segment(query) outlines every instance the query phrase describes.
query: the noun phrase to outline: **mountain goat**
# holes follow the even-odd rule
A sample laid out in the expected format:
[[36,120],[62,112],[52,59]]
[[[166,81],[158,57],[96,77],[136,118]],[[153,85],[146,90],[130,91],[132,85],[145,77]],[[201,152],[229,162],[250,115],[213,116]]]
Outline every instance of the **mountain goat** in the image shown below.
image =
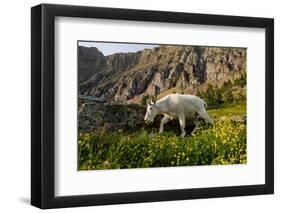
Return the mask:
[[181,132],[181,137],[184,137],[186,134],[185,129],[186,123],[186,119],[193,119],[195,122],[195,129],[197,128],[199,123],[198,119],[200,118],[204,119],[207,123],[213,124],[213,120],[209,116],[206,110],[207,105],[205,101],[193,95],[183,94],[170,94],[159,100],[153,103],[147,104],[147,110],[144,119],[145,123],[152,123],[157,114],[163,114],[164,116],[161,121],[160,126],[159,133],[162,133],[164,130],[164,125],[173,119],[178,119],[180,124]]

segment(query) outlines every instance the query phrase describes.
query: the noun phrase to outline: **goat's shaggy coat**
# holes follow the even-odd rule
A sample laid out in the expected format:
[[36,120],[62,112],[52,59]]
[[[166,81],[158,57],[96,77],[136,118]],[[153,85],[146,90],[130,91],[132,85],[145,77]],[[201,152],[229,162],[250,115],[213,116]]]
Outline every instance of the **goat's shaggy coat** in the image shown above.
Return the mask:
[[213,124],[213,120],[209,116],[206,110],[207,105],[205,101],[202,99],[193,95],[183,94],[170,94],[159,100],[154,103],[147,104],[147,111],[144,119],[146,123],[147,122],[153,122],[157,114],[163,114],[164,116],[161,121],[160,126],[159,132],[162,133],[164,129],[164,125],[168,122],[173,119],[178,119],[180,124],[182,134],[181,135],[183,138],[186,134],[185,129],[185,123],[186,119],[190,120],[194,120],[196,125],[195,130],[198,125],[198,119],[201,118],[209,123]]

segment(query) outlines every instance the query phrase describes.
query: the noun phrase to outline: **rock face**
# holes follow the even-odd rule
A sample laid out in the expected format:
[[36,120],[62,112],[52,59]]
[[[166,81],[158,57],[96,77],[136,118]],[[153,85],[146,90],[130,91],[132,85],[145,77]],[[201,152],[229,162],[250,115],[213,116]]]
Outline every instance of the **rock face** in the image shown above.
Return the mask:
[[221,85],[224,81],[237,78],[246,71],[246,48],[222,48],[208,47],[186,46],[174,46],[162,45],[153,49],[147,49],[134,53],[119,53],[108,56],[104,56],[98,49],[93,47],[89,48],[80,46],[78,50],[79,90],[79,94],[89,96],[101,97],[109,101],[122,102],[129,102],[135,98],[147,94],[158,94],[166,91],[172,88],[182,88],[183,91],[187,90],[191,91],[205,84],[212,84]]
[[[79,118],[79,132],[95,132],[104,133],[121,130],[124,131],[134,131],[144,129],[151,131],[155,129],[154,131],[158,131],[160,123],[162,116],[160,115],[156,117],[152,125],[146,125],[143,120],[147,109],[143,106],[135,104],[120,104],[112,102],[106,102],[102,100],[83,96],[80,96],[79,101],[79,110],[78,114]],[[165,131],[171,130],[180,135],[180,128],[178,120],[174,120],[165,125]],[[193,130],[194,126],[193,121],[188,121],[186,130],[189,134]]]
[[89,48],[80,46],[78,52],[78,59],[79,57],[78,64],[78,72],[79,82],[81,82],[92,79],[91,78],[91,77],[96,75],[96,71],[102,69],[104,66],[106,62],[104,55],[98,49],[94,47]]
[[96,101],[88,99],[79,99],[79,131],[94,131],[105,132],[109,130],[114,131],[112,130],[126,129],[131,130],[139,128],[143,125],[143,117],[142,117],[145,113],[145,108],[138,105],[130,104],[132,105],[125,105],[100,101]]

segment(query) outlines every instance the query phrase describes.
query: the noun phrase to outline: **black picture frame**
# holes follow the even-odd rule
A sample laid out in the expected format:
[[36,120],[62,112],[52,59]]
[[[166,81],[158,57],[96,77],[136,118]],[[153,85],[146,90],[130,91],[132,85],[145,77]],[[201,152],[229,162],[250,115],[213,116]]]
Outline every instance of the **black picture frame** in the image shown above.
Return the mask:
[[[233,16],[200,14],[171,12],[107,8],[97,7],[75,6],[46,4],[42,4],[31,8],[31,204],[37,207],[45,209],[50,208],[69,207],[114,204],[161,201],[206,198],[268,194],[274,193],[274,19],[264,18]],[[57,16],[88,18],[98,18],[103,19],[174,23],[191,24],[261,28],[265,29],[266,34],[265,61],[265,76],[266,108],[265,113],[266,117],[265,140],[265,184],[258,185],[232,186],[208,188],[168,190],[121,193],[64,196],[55,197],[54,193],[55,186],[54,155],[55,110],[54,59],[54,21]]]

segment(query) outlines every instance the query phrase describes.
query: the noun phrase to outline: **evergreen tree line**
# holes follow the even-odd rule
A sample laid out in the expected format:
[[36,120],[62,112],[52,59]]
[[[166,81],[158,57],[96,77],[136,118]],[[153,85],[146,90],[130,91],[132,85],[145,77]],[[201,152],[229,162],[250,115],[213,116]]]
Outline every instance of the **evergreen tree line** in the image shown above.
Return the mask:
[[[230,104],[236,102],[245,101],[246,99],[246,95],[241,93],[234,95],[234,91],[238,88],[242,88],[247,85],[246,84],[246,73],[242,73],[240,77],[232,81],[228,80],[223,83],[221,87],[216,86],[218,85],[211,85],[210,83],[205,91],[199,90],[196,95],[197,96],[203,99],[207,102],[208,106],[208,108],[216,108],[221,106],[225,104]],[[153,95],[151,96],[147,95],[143,95],[141,101],[141,105],[145,106],[148,100],[153,102],[157,100],[157,96]]]
[[206,101],[208,105],[208,108],[216,108],[225,104],[230,104],[236,102],[245,101],[246,99],[246,95],[241,93],[234,95],[234,91],[238,88],[242,88],[242,87],[246,86],[246,73],[243,73],[240,77],[232,81],[229,80],[224,82],[222,86],[220,87],[209,84],[206,90],[207,91],[201,91],[199,90],[196,95]]

